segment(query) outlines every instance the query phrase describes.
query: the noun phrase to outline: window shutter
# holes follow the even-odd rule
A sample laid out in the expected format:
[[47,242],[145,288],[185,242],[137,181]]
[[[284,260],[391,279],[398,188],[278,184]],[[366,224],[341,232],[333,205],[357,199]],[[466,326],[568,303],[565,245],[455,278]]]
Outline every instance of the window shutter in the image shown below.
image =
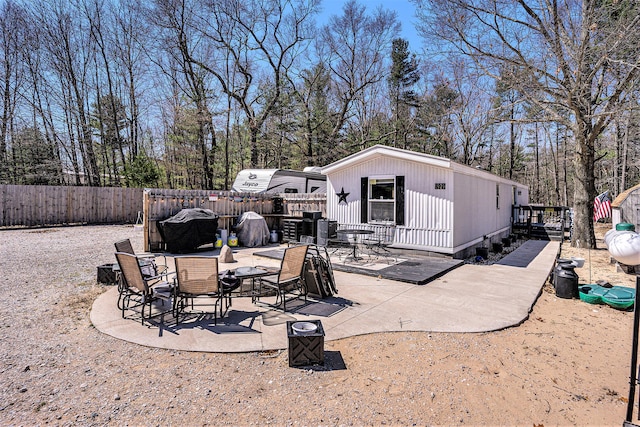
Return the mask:
[[368,177],[361,177],[361,223],[368,223]]
[[405,207],[405,181],[404,176],[396,176],[396,225],[404,225],[405,221],[405,215],[404,217]]

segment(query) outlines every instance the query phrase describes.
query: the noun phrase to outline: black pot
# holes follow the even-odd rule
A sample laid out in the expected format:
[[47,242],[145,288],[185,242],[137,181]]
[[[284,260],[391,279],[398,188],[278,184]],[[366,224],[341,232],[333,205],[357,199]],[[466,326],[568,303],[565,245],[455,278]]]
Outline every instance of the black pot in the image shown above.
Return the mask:
[[568,299],[575,298],[579,298],[578,289],[579,276],[574,271],[575,266],[572,264],[564,264],[559,264],[560,268],[556,270],[555,279],[555,283],[556,295],[560,298],[564,298]]
[[488,260],[488,252],[489,254],[488,248],[484,247],[477,247],[476,250],[476,256],[479,256],[486,260],[487,258]]
[[220,279],[220,282],[224,291],[229,292],[230,292],[236,289],[242,284],[242,280],[231,274],[227,274]]

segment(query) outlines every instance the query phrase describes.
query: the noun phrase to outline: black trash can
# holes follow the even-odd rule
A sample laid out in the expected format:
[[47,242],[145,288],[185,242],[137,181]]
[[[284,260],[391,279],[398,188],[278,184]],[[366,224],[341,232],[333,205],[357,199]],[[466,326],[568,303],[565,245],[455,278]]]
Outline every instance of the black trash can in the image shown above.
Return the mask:
[[569,259],[565,259],[559,258],[557,261],[556,267],[554,269],[552,274],[551,281],[555,289],[556,282],[556,278],[565,265],[571,265],[573,260]]
[[575,265],[571,263],[559,264],[559,270],[557,270],[555,277],[555,283],[556,295],[560,298],[570,299],[579,297],[578,290],[578,284],[579,276],[574,272]]

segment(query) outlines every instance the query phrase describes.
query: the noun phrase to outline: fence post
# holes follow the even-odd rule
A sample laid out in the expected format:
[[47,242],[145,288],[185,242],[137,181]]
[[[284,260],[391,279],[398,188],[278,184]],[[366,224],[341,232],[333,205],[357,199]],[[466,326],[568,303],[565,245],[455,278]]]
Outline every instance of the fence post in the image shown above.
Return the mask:
[[149,239],[150,241],[149,230],[149,196],[148,192],[145,188],[143,191],[143,237],[144,235],[143,244],[143,248],[144,252],[150,252],[150,246]]

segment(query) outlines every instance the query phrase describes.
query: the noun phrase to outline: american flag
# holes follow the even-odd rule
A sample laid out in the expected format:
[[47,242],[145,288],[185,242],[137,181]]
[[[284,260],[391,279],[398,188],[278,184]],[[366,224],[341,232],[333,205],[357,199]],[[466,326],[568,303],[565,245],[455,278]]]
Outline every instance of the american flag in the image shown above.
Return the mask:
[[606,191],[596,197],[594,201],[594,221],[596,222],[602,218],[606,218],[611,216],[611,199],[609,198],[608,191]]

